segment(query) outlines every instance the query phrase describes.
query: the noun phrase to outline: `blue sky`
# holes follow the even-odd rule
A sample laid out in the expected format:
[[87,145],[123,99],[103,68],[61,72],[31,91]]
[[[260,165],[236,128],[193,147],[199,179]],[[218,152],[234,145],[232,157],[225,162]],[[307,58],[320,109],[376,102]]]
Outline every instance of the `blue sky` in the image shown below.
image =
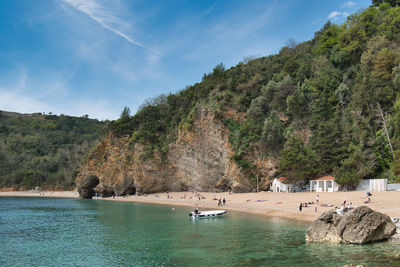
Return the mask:
[[329,20],[336,23],[342,23],[346,16],[370,5],[371,0],[268,0],[264,1],[192,0],[181,1],[167,0],[159,1],[123,0],[1,0],[0,6],[0,109],[25,113],[41,112],[79,116],[87,114],[92,118],[105,119],[116,119],[125,105],[131,108],[133,114],[144,100],[165,93],[176,92],[201,80],[204,73],[211,72],[214,66],[221,62],[228,68],[235,65],[248,56],[259,57],[276,53],[291,38],[299,42],[307,40]]

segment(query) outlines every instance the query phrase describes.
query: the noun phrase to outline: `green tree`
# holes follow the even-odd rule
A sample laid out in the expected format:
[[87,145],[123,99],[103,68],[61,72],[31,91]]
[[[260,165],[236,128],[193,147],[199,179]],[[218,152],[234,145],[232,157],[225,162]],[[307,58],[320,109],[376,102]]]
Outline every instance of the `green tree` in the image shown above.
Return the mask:
[[283,175],[287,177],[290,182],[298,181],[302,181],[314,178],[317,174],[319,172],[316,157],[314,153],[309,146],[305,146],[301,139],[297,135],[292,135],[288,140],[285,145],[281,152],[281,156],[279,166],[279,172]]
[[330,120],[324,121],[320,121],[315,129],[311,138],[310,139],[310,143],[311,147],[316,154],[318,162],[320,166],[320,170],[321,174],[328,174],[332,173],[334,169],[339,165],[339,163],[343,158],[346,151],[346,144],[342,137],[342,132],[340,120],[338,116],[336,116]]
[[129,120],[131,114],[129,113],[131,113],[129,107],[125,106],[122,111],[120,115],[120,119],[123,120]]
[[336,181],[345,188],[352,189],[356,187],[359,180],[370,177],[374,173],[376,166],[376,161],[374,153],[369,149],[365,149],[361,143],[356,145],[350,144],[348,149],[349,153],[347,157],[340,162],[340,166],[335,170]]
[[267,151],[273,154],[274,153],[279,153],[279,152],[282,148],[286,140],[285,135],[284,137],[285,127],[284,125],[281,121],[275,114],[273,114],[265,120],[261,137],[261,141]]
[[376,6],[380,6],[378,5],[386,3],[394,7],[400,5],[400,0],[372,0],[373,5]]

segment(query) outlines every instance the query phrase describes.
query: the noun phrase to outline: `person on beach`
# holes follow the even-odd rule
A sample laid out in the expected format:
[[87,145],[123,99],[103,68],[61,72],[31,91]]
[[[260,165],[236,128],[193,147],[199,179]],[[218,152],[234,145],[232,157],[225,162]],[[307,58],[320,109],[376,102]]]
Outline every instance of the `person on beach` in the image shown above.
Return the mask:
[[317,195],[316,198],[316,203],[319,203],[319,195]]
[[301,213],[303,206],[303,205],[304,204],[300,203],[299,210]]
[[221,200],[220,198],[218,201],[218,206],[221,206],[222,205]]
[[225,205],[226,201],[224,197],[223,200],[223,205]]

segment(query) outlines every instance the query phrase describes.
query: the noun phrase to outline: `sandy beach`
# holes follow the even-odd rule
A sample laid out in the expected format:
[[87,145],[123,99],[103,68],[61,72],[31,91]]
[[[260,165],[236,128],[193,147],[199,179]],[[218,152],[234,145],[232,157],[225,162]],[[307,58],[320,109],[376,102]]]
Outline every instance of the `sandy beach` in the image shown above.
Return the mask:
[[[373,209],[394,217],[400,218],[400,191],[376,192],[372,192],[371,203],[365,204],[366,198],[366,192],[362,191],[353,191],[351,192],[317,193],[312,192],[292,193],[276,193],[270,192],[248,193],[237,193],[229,194],[228,192],[220,193],[200,192],[196,193],[188,192],[175,192],[152,194],[140,196],[121,197],[97,199],[95,200],[102,200],[132,202],[149,203],[173,206],[188,206],[188,211],[193,209],[197,203],[199,209],[222,209],[236,211],[303,221],[312,221],[319,217],[322,213],[335,207],[336,206],[340,207],[345,200],[348,203],[352,202],[353,206],[357,206],[366,205]],[[0,192],[0,196],[43,197],[55,197],[78,198],[77,192],[69,191],[45,191],[43,196],[38,193],[22,191],[12,191],[10,192]],[[315,202],[308,207],[304,207],[300,213],[299,206],[300,202]],[[218,201],[214,199],[225,199],[227,204],[218,208]],[[316,196],[319,195],[319,203],[316,205]],[[334,205],[330,207],[324,205],[325,204]]]
[[[205,197],[200,199],[191,192],[175,192],[155,194],[150,194],[146,196],[140,196],[105,198],[106,200],[117,201],[128,201],[146,203],[166,204],[172,206],[188,206],[188,210],[193,209],[197,203],[200,209],[221,209],[244,212],[268,216],[278,217],[303,221],[313,221],[319,217],[322,213],[331,209],[336,206],[340,207],[344,200],[348,203],[352,202],[353,206],[357,206],[366,205],[373,209],[394,217],[400,218],[400,191],[380,192],[373,192],[371,199],[371,203],[365,204],[366,198],[366,192],[362,191],[354,191],[352,192],[316,193],[307,192],[297,193],[276,193],[270,192],[248,193],[239,193],[229,194],[228,192],[220,193],[199,192],[198,195]],[[316,202],[316,195],[319,195],[319,204],[312,204],[308,207],[303,208],[300,213],[299,208],[300,202]],[[218,201],[212,199],[222,199],[225,198],[226,202],[225,206],[218,207]],[[323,206],[328,203],[334,207]]]
[[28,191],[6,191],[4,192],[0,192],[0,197],[50,197],[71,198],[79,198],[79,196],[78,192],[74,191],[43,191],[39,193],[40,192]]

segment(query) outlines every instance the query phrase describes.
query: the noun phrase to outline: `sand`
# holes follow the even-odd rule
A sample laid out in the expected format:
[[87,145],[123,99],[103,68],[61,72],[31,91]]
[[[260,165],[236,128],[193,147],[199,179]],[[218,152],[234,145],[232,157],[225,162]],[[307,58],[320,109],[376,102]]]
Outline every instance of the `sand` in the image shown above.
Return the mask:
[[[173,206],[187,206],[188,210],[193,210],[196,204],[202,209],[221,209],[244,212],[268,216],[278,217],[302,221],[314,221],[324,212],[331,209],[336,206],[340,207],[345,199],[347,203],[352,202],[354,206],[366,205],[375,210],[379,211],[392,217],[400,218],[400,191],[372,192],[371,203],[365,204],[366,198],[366,192],[362,191],[354,191],[350,192],[318,193],[305,192],[299,193],[276,193],[270,192],[248,193],[239,193],[229,194],[228,192],[218,193],[201,192],[196,193],[206,198],[199,200],[197,196],[191,192],[171,192],[167,195],[166,193],[152,194],[144,196],[138,196],[107,198],[101,200],[147,203],[160,204]],[[78,198],[77,192],[68,191],[54,192],[44,192],[44,197],[59,197]],[[21,192],[12,191],[14,192],[0,192],[0,196],[35,196],[39,197],[39,193]],[[300,202],[316,202],[317,193],[319,196],[319,203],[303,208],[300,213],[299,206]],[[218,201],[213,198],[220,199],[226,198],[226,205],[218,208]],[[325,207],[321,204],[331,204],[333,207]]]
[[71,198],[79,198],[79,196],[78,192],[74,191],[43,191],[39,193],[40,192],[28,191],[6,191],[4,192],[0,192],[0,197],[50,197]]
[[[198,194],[206,198],[200,200],[191,192],[169,192],[170,199],[166,193],[154,194],[150,194],[146,196],[136,196],[126,197],[106,198],[107,200],[118,201],[128,201],[146,203],[166,204],[172,206],[188,206],[188,211],[193,209],[197,203],[199,209],[221,209],[245,212],[256,214],[290,219],[304,221],[313,221],[319,217],[322,213],[331,209],[336,206],[340,207],[345,199],[347,203],[352,202],[353,206],[357,206],[366,205],[375,210],[386,214],[392,217],[400,218],[400,191],[372,192],[371,203],[365,204],[366,198],[366,192],[362,191],[354,191],[350,192],[314,193],[309,192],[295,193],[276,193],[270,192],[248,193],[236,193],[232,194],[226,193],[213,193],[199,192]],[[319,204],[312,204],[308,207],[303,208],[300,213],[299,208],[300,202],[316,202],[316,195],[319,195]],[[218,208],[218,201],[213,198],[220,199],[226,198],[226,205]],[[334,207],[325,207],[321,204],[330,204]]]

